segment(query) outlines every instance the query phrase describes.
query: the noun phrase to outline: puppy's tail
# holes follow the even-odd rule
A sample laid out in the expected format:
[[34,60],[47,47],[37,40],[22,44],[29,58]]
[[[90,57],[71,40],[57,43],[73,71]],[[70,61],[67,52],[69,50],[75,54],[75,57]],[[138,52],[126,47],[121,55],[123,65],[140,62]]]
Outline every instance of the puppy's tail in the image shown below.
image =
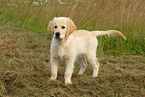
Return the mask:
[[126,38],[120,31],[114,30],[109,30],[105,31],[91,31],[93,35],[93,36],[97,36],[97,37],[105,35],[112,36],[121,36],[125,41],[126,39]]

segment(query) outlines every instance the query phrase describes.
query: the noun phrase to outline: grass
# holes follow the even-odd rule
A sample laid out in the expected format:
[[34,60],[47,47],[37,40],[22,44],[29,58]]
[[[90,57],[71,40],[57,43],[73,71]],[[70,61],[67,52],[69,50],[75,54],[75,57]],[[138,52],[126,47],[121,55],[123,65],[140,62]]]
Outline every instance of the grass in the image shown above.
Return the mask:
[[65,67],[64,64],[60,64],[58,77],[57,82],[49,81],[50,74],[49,53],[50,42],[51,38],[44,34],[40,34],[29,31],[17,26],[13,26],[4,22],[0,22],[0,52],[1,52],[0,59],[1,68],[0,69],[0,96],[8,96],[12,97],[17,96],[48,96],[46,97],[53,96],[55,97],[60,96],[88,96],[86,97],[93,96],[105,96],[112,97],[117,96],[125,97],[123,96],[134,97],[141,97],[145,96],[145,82],[144,84],[145,78],[145,71],[144,73],[145,67],[144,56],[131,55],[109,56],[108,55],[98,56],[100,65],[99,77],[95,78],[91,77],[92,73],[92,69],[90,65],[88,65],[87,69],[84,75],[81,76],[77,75],[79,68],[79,64],[75,63],[74,75],[73,73],[72,79],[73,85],[64,85],[64,71]]
[[[38,1],[40,5],[35,5],[33,0],[26,1],[20,0],[1,0],[0,3],[0,63],[1,66],[0,71],[0,96],[92,96],[111,96],[109,97],[119,96],[123,97],[125,96],[132,97],[132,96],[136,97],[145,96],[145,86],[144,82],[145,74],[144,72],[145,68],[145,61],[144,63],[145,55],[145,18],[144,20],[145,2],[142,0],[108,0],[83,0],[77,1],[75,0],[58,2],[57,0],[50,0],[47,3],[46,0]],[[63,62],[59,69],[59,74],[57,82],[49,82],[50,72],[50,66],[49,62],[50,52],[50,45],[51,37],[47,29],[48,24],[51,19],[59,16],[64,16],[69,17],[76,23],[77,29],[96,30],[104,30],[115,29],[121,31],[128,39],[125,41],[119,37],[107,38],[109,37],[98,37],[99,45],[97,53],[98,58],[101,65],[98,78],[91,78],[92,71],[91,66],[88,66],[87,70],[84,75],[80,76],[76,75],[80,68],[76,62],[74,73],[72,79],[73,85],[64,85],[64,67]]]
[[104,0],[83,0],[77,1],[73,0],[69,1],[61,1],[66,3],[63,3],[63,4],[57,1],[51,0],[48,1],[50,2],[46,2],[46,0],[38,1],[39,5],[35,5],[33,0],[26,1],[12,0],[1,0],[0,3],[1,8],[0,9],[0,19],[1,21],[5,21],[22,27],[33,32],[50,34],[47,31],[47,26],[50,20],[55,17],[62,16],[70,17],[75,23],[77,25],[77,29],[96,30],[104,30],[115,29],[120,31],[127,37],[127,41],[125,41],[120,38],[109,38],[103,37],[99,38],[99,53],[102,54],[109,54],[118,55],[125,54],[144,55],[145,41],[145,23],[144,14],[145,8],[144,6],[145,2],[141,0],[126,0],[118,0],[116,3],[116,0],[112,0],[108,1]]

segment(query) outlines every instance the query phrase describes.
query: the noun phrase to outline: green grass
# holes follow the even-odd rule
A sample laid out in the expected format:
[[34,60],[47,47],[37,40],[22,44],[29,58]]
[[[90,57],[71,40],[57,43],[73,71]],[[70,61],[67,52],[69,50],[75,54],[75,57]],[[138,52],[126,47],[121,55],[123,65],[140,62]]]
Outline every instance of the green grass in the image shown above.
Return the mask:
[[[70,17],[75,23],[77,25],[77,29],[96,30],[104,30],[115,29],[120,31],[126,36],[127,40],[125,41],[120,38],[99,38],[99,54],[111,54],[116,55],[125,54],[144,55],[145,45],[145,27],[144,10],[145,12],[144,2],[141,0],[133,0],[135,1],[129,0],[128,1],[122,0],[117,0],[119,1],[113,0],[108,1],[102,0],[96,0],[92,1],[86,0],[75,2],[74,0],[68,1],[64,1],[68,4],[61,4],[57,1],[52,0],[54,1],[45,2],[45,0],[42,0],[43,6],[42,5],[36,6],[38,5],[33,4],[33,0],[29,0],[29,3],[24,3],[24,1],[14,0],[16,1],[10,0],[7,1],[3,0],[4,1],[0,1],[0,21],[5,21],[11,24],[14,24],[22,27],[30,31],[40,33],[45,33],[49,36],[49,32],[47,30],[47,26],[50,20],[55,17],[60,16]],[[41,3],[40,0],[39,3]]]

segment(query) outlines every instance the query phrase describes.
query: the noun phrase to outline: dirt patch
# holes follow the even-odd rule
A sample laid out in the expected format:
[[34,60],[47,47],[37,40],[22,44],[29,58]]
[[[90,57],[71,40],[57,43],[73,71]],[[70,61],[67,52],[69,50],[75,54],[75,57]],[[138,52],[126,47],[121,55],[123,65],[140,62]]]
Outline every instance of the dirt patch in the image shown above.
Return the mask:
[[3,95],[10,96],[87,96],[85,97],[92,96],[129,96],[127,97],[135,96],[133,97],[145,96],[145,66],[144,56],[127,55],[127,56],[123,55],[119,56],[110,56],[108,55],[98,56],[100,65],[99,77],[95,78],[91,77],[92,73],[92,69],[90,65],[88,67],[84,75],[81,76],[77,75],[79,68],[79,64],[76,63],[74,73],[72,79],[73,85],[64,85],[64,65],[62,64],[59,68],[58,80],[54,82],[49,81],[50,73],[50,66],[49,62],[50,52],[50,40],[52,39],[44,34],[39,34],[32,32],[26,30],[16,26],[12,26],[3,22],[0,22],[0,66],[1,64],[0,71],[0,96],[5,96]]

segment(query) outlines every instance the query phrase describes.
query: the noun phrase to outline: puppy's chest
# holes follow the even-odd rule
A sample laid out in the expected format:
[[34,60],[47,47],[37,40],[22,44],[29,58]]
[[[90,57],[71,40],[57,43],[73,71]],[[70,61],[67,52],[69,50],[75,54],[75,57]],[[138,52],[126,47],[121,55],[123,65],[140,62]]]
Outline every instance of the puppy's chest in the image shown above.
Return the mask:
[[58,49],[58,52],[57,53],[60,58],[61,59],[65,59],[71,57],[69,56],[74,56],[74,52],[72,51],[73,50],[68,47],[64,47],[62,46],[61,48],[61,45]]
[[64,58],[63,57],[65,54],[64,50],[65,51],[66,51],[65,48],[60,46],[59,48],[58,46],[58,54],[60,58]]

